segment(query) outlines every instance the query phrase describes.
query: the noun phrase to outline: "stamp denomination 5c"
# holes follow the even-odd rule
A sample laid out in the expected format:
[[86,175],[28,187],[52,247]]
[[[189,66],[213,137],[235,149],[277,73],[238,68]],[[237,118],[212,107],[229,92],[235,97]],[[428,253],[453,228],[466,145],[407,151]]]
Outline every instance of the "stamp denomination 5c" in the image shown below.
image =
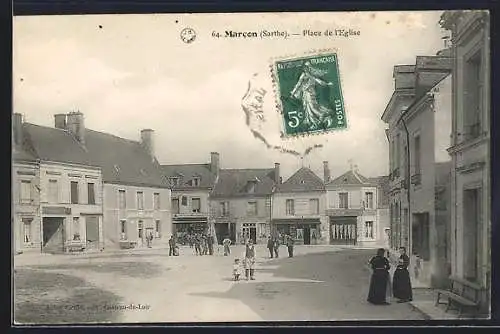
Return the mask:
[[347,123],[342,92],[337,53],[324,53],[301,57],[278,60],[273,63],[272,67],[277,106],[282,118],[284,136],[297,136],[321,133],[347,128]]

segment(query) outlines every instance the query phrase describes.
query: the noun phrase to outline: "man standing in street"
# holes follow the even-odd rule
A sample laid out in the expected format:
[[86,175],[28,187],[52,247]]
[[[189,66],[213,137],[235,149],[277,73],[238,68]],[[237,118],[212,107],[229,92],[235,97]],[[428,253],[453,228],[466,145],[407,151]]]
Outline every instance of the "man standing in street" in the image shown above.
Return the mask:
[[213,235],[210,234],[208,237],[207,241],[208,247],[208,249],[209,255],[213,255],[214,251],[213,244],[214,246],[214,239]]
[[176,243],[173,235],[172,235],[169,240],[169,256],[174,256],[175,254]]
[[274,240],[273,245],[275,258],[278,258],[279,256],[279,251],[280,241],[278,237],[274,238]]
[[294,240],[293,239],[290,235],[287,235],[286,238],[287,241],[286,241],[288,249],[288,254],[290,258],[293,257]]
[[267,248],[268,248],[270,255],[271,260],[273,257],[274,244],[274,240],[273,240],[272,236],[269,236],[267,244]]
[[245,246],[244,261],[246,279],[249,280],[255,280],[254,275],[256,256],[255,247],[252,240],[250,238]]

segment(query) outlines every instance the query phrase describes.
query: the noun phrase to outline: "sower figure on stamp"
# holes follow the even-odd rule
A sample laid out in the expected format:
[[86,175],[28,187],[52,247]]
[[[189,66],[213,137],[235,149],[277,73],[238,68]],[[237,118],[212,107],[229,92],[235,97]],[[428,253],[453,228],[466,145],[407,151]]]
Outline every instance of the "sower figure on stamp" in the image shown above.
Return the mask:
[[301,101],[304,114],[304,123],[311,129],[317,129],[324,122],[331,122],[331,119],[327,118],[333,113],[333,110],[322,105],[317,100],[316,89],[316,85],[327,86],[332,86],[333,82],[327,82],[320,78],[329,72],[312,67],[310,62],[306,61],[304,65],[304,69],[290,95],[294,98]]
[[249,280],[254,280],[255,260],[256,254],[255,250],[255,246],[252,241],[253,240],[249,239],[245,247],[244,260],[245,271],[246,279]]

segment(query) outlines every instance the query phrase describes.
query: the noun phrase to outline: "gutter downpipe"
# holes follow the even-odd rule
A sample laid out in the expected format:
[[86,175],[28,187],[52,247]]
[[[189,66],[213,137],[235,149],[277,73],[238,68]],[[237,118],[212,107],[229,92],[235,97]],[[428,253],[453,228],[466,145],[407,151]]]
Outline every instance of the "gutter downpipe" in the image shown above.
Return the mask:
[[411,200],[410,190],[411,186],[411,175],[410,177],[411,170],[411,166],[410,161],[411,163],[410,150],[410,138],[408,129],[406,123],[403,118],[405,114],[406,110],[403,110],[397,124],[402,123],[406,136],[407,145],[406,146],[407,159],[406,164],[406,171],[407,176],[405,182],[406,189],[407,193],[408,209],[408,251],[410,255],[413,254],[412,243],[412,223]]

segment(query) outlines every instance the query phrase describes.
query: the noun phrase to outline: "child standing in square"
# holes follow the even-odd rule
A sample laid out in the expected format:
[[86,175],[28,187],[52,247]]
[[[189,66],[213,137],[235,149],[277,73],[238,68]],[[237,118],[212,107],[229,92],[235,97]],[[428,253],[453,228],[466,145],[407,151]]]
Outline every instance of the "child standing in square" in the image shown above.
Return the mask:
[[240,259],[236,258],[235,258],[233,266],[233,277],[234,281],[239,281],[240,276],[241,272],[241,270]]

